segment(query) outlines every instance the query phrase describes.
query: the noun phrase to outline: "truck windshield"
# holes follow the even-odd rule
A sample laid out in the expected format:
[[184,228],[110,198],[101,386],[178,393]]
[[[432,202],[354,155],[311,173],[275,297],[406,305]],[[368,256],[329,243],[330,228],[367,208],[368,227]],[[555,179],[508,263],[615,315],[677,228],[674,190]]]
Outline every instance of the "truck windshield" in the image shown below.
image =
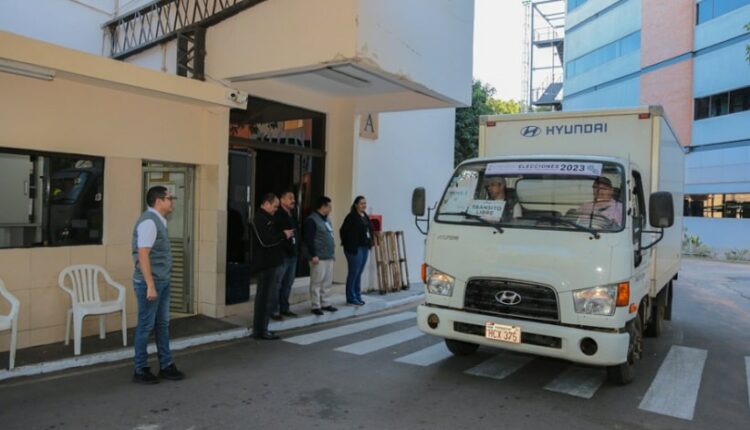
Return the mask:
[[463,165],[457,169],[444,194],[435,217],[437,222],[492,226],[505,228],[557,229],[582,231],[591,233],[620,231],[623,227],[625,200],[625,193],[623,169],[619,164],[599,161],[575,161],[565,160],[521,161],[515,160],[480,162]]

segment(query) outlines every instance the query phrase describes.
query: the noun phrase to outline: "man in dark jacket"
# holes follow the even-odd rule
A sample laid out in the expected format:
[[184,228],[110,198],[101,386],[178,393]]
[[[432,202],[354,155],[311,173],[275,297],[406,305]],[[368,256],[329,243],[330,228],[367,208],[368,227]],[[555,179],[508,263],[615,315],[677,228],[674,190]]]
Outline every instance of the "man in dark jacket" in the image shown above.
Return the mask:
[[328,303],[326,296],[332,284],[335,249],[335,243],[333,235],[333,228],[328,217],[332,208],[330,198],[323,196],[318,199],[315,210],[305,221],[305,245],[310,265],[310,292],[312,313],[316,315],[323,315],[323,311],[334,312],[338,310]]
[[279,200],[275,194],[269,193],[262,198],[260,209],[256,213],[253,219],[253,251],[251,264],[258,277],[254,307],[253,330],[253,336],[258,339],[273,340],[280,338],[268,330],[268,326],[272,296],[278,292],[277,291],[279,269],[283,261],[283,252],[281,246],[282,241],[292,236],[294,231],[288,230],[281,230],[276,224],[274,216],[279,206]]
[[295,196],[293,191],[289,190],[282,193],[280,197],[280,207],[274,216],[278,227],[283,230],[291,230],[294,232],[292,236],[282,241],[281,246],[284,256],[279,275],[279,289],[277,297],[272,302],[272,313],[271,317],[275,320],[282,320],[284,316],[293,317],[297,315],[290,310],[289,298],[295,278],[297,266],[299,243],[298,224],[295,212]]

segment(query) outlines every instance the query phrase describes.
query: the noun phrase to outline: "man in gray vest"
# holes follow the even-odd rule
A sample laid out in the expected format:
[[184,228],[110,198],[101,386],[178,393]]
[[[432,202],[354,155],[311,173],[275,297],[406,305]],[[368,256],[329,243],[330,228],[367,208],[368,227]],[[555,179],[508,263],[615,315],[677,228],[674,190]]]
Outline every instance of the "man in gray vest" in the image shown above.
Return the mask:
[[305,247],[310,266],[310,292],[312,313],[316,315],[323,315],[323,311],[334,312],[338,310],[328,303],[326,297],[332,284],[335,243],[333,235],[333,228],[328,217],[332,209],[331,198],[323,196],[317,200],[316,209],[305,221]]
[[151,373],[148,363],[147,343],[150,333],[154,330],[160,369],[158,377],[173,380],[181,380],[185,375],[176,368],[171,355],[169,341],[170,278],[172,266],[172,256],[168,233],[166,216],[172,212],[174,198],[164,186],[154,186],[148,190],[146,200],[149,207],[140,217],[135,225],[132,241],[132,254],[135,266],[133,281],[138,310],[138,317],[134,340],[135,358],[135,371],[132,382],[147,384],[155,384],[160,380]]

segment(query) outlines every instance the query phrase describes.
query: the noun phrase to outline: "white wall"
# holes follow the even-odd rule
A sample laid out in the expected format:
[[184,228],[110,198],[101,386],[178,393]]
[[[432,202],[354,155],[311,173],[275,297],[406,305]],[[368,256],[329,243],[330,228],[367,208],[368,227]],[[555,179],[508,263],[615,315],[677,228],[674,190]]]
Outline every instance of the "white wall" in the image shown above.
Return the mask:
[[177,44],[176,39],[166,43],[163,43],[156,47],[137,54],[127,58],[125,62],[137,65],[146,68],[171,74],[177,74]]
[[101,29],[101,25],[111,19],[113,15],[115,0],[82,0],[78,3],[67,0],[0,0],[0,29],[21,35],[93,54],[101,56],[103,44],[103,33]]
[[474,4],[473,0],[456,1],[446,0],[358,0],[357,55],[381,69],[396,74],[467,105],[471,104]]
[[427,201],[430,206],[439,199],[453,171],[454,155],[454,131],[455,109],[441,109],[380,114],[379,136],[377,140],[355,138],[355,179],[352,198],[347,202],[338,202],[338,210],[347,210],[356,195],[363,195],[368,199],[369,213],[383,215],[383,228],[387,231],[404,231],[407,251],[410,281],[420,282],[420,269],[424,256],[424,236],[416,229],[411,211],[411,197],[413,189],[420,186],[426,187]]

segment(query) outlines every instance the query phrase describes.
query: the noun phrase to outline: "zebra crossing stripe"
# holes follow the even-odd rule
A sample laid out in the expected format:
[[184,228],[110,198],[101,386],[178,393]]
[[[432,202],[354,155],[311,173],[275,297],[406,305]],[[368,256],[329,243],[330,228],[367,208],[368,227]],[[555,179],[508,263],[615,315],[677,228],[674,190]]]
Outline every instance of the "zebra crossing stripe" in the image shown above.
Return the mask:
[[307,345],[359,332],[393,323],[416,318],[416,312],[404,312],[395,314],[337,327],[308,334],[290,337],[282,340],[299,345]]
[[504,379],[518,370],[532,360],[532,357],[524,355],[509,353],[501,353],[464,372],[471,375],[483,377],[487,377],[500,380]]
[[399,344],[426,335],[416,327],[410,327],[405,329],[370,339],[358,342],[337,348],[334,350],[358,355],[362,355]]
[[572,366],[566,369],[563,373],[548,384],[543,388],[546,390],[587,399],[591,399],[606,379],[606,370],[599,368],[585,368]]
[[399,358],[394,361],[398,362],[420,366],[428,366],[443,360],[453,355],[447,348],[444,342],[441,342],[411,354]]
[[706,350],[673,345],[639,406],[640,409],[660,414],[689,420],[693,419],[695,406],[701,381],[703,370],[707,356]]
[[748,403],[750,407],[750,357],[745,357],[746,374],[748,391]]

